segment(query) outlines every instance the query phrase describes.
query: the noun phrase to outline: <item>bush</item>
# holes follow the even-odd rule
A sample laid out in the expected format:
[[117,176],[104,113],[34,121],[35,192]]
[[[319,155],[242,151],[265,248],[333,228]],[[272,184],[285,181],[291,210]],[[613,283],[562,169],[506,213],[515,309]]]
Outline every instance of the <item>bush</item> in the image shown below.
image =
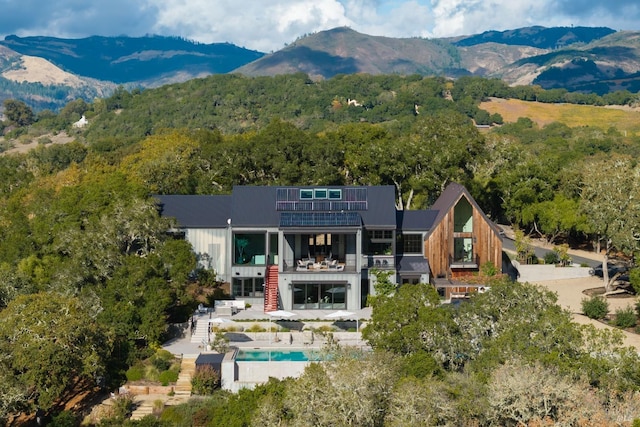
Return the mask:
[[266,330],[266,329],[259,325],[254,323],[249,328],[245,329],[245,332],[265,332]]
[[161,372],[166,371],[170,368],[171,364],[171,361],[164,359],[156,357],[155,356],[152,360],[152,362],[153,366]]
[[481,266],[481,271],[482,275],[489,277],[491,277],[495,276],[500,273],[499,272],[496,266],[492,262],[488,261]]
[[637,323],[637,317],[633,309],[629,307],[625,308],[616,310],[615,314],[615,318],[613,322],[614,326],[625,329],[626,328],[634,327]]
[[559,262],[559,258],[557,252],[550,251],[545,254],[543,259],[545,264],[555,264]]
[[171,370],[167,370],[162,372],[161,372],[159,376],[159,380],[163,386],[166,386],[170,384],[168,383],[174,383],[177,381],[178,377],[178,372]]
[[52,427],[74,427],[78,425],[78,417],[70,411],[63,411],[53,417],[49,426]]
[[205,365],[197,369],[191,381],[193,393],[203,395],[211,395],[220,386],[220,374],[210,366]]
[[604,297],[598,296],[593,296],[588,299],[583,299],[581,303],[583,313],[588,317],[592,319],[604,319],[609,312],[609,307],[608,303]]
[[128,381],[138,381],[144,378],[144,370],[142,366],[136,365],[129,368],[126,373],[126,377]]

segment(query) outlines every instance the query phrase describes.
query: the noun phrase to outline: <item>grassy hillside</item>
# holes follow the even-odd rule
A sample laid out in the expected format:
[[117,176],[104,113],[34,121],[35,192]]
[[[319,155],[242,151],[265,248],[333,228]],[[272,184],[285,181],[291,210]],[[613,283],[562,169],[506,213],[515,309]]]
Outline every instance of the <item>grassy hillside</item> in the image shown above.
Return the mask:
[[640,109],[602,107],[567,104],[551,104],[535,102],[530,102],[511,99],[508,100],[493,98],[489,101],[481,103],[480,108],[492,114],[497,113],[501,115],[505,122],[515,122],[520,116],[529,118],[541,126],[554,122],[559,122],[572,127],[586,126],[602,128],[604,130],[615,127],[621,131],[633,134],[640,135]]

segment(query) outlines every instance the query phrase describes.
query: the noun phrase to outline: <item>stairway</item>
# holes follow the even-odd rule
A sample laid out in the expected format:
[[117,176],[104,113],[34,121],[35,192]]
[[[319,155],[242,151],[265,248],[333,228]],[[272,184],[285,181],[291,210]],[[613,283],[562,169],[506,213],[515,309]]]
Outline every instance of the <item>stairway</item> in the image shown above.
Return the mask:
[[271,265],[267,267],[266,274],[265,294],[264,303],[264,311],[267,312],[278,310],[278,265]]
[[198,355],[196,354],[183,355],[179,376],[174,387],[174,396],[154,395],[139,395],[134,397],[136,406],[131,415],[130,420],[139,420],[148,415],[152,415],[157,401],[162,401],[165,406],[176,405],[187,402],[191,396],[191,392],[192,388],[191,381],[196,369],[195,363]]
[[173,397],[177,400],[187,400],[191,395],[192,386],[191,381],[196,369],[196,361],[197,355],[183,355],[180,371],[174,390],[175,393]]
[[195,330],[192,333],[190,340],[191,343],[195,343],[201,345],[205,348],[207,344],[203,345],[203,339],[205,343],[207,342],[208,336],[208,329],[209,327],[208,318],[204,316],[200,316],[197,321]]
[[147,400],[141,400],[138,405],[133,411],[130,418],[132,420],[140,420],[146,416],[153,414],[153,410],[154,402]]

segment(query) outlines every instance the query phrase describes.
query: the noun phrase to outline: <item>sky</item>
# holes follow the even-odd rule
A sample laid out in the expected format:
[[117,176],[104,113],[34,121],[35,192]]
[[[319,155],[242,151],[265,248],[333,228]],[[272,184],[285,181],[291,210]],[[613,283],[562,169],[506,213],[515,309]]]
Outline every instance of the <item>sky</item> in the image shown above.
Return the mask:
[[640,1],[636,0],[108,0],[0,0],[0,37],[13,34],[23,37],[36,35],[66,38],[81,38],[94,35],[109,36],[125,35],[135,37],[149,34],[177,36],[204,43],[228,42],[238,46],[267,53],[278,50],[306,35],[333,28],[345,26],[362,33],[379,36],[433,38],[476,34],[489,30],[507,30],[536,25],[548,27],[559,26],[604,26],[619,30],[640,30]]

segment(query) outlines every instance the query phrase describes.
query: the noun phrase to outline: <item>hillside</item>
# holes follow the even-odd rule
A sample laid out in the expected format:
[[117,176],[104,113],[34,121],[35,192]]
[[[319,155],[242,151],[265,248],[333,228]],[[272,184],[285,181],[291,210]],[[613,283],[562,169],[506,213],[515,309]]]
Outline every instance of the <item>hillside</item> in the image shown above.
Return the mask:
[[554,122],[559,122],[571,127],[592,127],[599,128],[605,131],[612,127],[632,135],[640,135],[640,109],[636,108],[585,106],[587,105],[554,104],[506,99],[493,98],[480,104],[480,108],[492,114],[497,113],[501,115],[506,123],[515,122],[522,116],[530,119],[541,127]]
[[367,73],[372,74],[417,74],[428,75],[439,74],[444,70],[460,70],[460,59],[455,48],[449,44],[434,40],[416,38],[406,39],[371,36],[359,33],[349,28],[341,27],[307,36],[276,52],[237,69],[235,71],[249,76],[270,75],[303,72],[313,77],[329,78],[337,74]]
[[161,79],[166,81],[175,75],[175,81],[181,81],[198,76],[228,72],[246,63],[261,57],[262,53],[242,48],[226,43],[202,44],[174,37],[149,36],[136,38],[130,37],[103,37],[97,36],[80,39],[63,39],[48,37],[26,37],[8,36],[0,44],[21,54],[42,57],[52,62],[64,70],[74,74],[119,84],[140,82]]
[[8,36],[0,45],[0,101],[7,98],[21,99],[37,110],[48,108],[56,110],[70,100],[80,97],[88,101],[108,94],[119,84],[128,89],[156,87],[215,74],[238,73],[251,77],[303,73],[316,81],[341,74],[408,75],[438,76],[452,78],[471,75],[499,78],[512,85],[539,85],[544,88],[565,88],[570,91],[591,92],[599,94],[626,89],[636,93],[640,87],[640,32],[616,32],[610,28],[568,27],[530,27],[500,32],[492,31],[476,35],[437,39],[380,37],[363,34],[346,27],[340,27],[302,37],[279,51],[267,55],[225,43],[201,44],[175,37],[90,37],[82,39],[62,39],[47,37],[26,37]]

